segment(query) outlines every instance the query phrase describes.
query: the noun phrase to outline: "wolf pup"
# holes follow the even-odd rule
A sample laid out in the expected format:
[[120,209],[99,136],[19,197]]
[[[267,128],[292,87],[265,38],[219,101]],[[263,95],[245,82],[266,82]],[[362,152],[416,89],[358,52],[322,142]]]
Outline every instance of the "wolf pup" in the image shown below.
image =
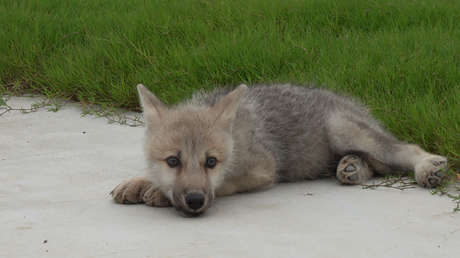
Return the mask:
[[373,173],[386,174],[396,171],[415,171],[415,178],[418,184],[424,187],[436,187],[444,177],[447,161],[445,157],[428,153],[418,146],[399,141],[382,127],[361,104],[323,89],[286,85],[259,85],[249,88],[242,84],[234,90],[222,88],[209,93],[199,92],[188,101],[173,107],[167,107],[141,84],[137,86],[146,126],[145,150],[148,167],[147,176],[129,179],[116,187],[111,193],[117,203],[144,203],[151,206],[173,206],[185,216],[198,216],[209,208],[216,196],[221,196],[267,188],[278,182],[317,178],[323,176],[335,176],[343,184],[360,184],[372,177]]

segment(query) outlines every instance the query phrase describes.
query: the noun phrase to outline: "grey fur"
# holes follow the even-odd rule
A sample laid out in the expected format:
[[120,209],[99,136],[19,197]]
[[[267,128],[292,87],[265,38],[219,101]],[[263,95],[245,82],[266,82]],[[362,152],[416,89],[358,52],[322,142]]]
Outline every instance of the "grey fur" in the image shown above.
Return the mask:
[[[367,131],[380,142],[385,151],[394,151],[394,145],[397,141],[392,135],[385,131],[379,123],[371,117],[367,109],[357,102],[345,97],[337,95],[327,90],[315,88],[295,86],[287,84],[281,85],[257,85],[250,88],[246,96],[241,99],[240,105],[235,122],[234,131],[236,146],[243,142],[250,142],[251,145],[260,144],[272,154],[276,161],[279,180],[286,180],[313,179],[323,176],[335,175],[335,170],[338,160],[343,156],[349,153],[359,152],[359,149],[348,149],[340,150],[329,136],[332,132],[328,124],[328,120],[332,114],[340,114],[354,122],[359,127]],[[229,89],[219,89],[207,94],[196,94],[188,104],[197,106],[206,105],[212,106],[219,98],[228,93]],[[239,133],[240,127],[247,132]],[[239,156],[246,157],[246,152]]]
[[[143,182],[141,188],[131,180],[114,189],[114,197],[117,202],[131,201],[137,197],[123,197],[132,189],[141,189],[149,179],[152,190],[142,192],[152,193],[152,197],[141,196],[137,200],[162,200],[161,204],[150,201],[151,206],[164,206],[166,198],[179,210],[189,215],[202,213],[211,203],[215,196],[226,195],[269,187],[279,181],[289,181],[318,178],[324,176],[336,176],[339,181],[345,184],[360,184],[372,176],[373,172],[383,174],[395,171],[415,171],[416,180],[421,186],[430,187],[438,185],[443,177],[443,171],[447,164],[446,158],[426,152],[416,145],[406,143],[398,140],[373,118],[365,107],[356,101],[324,89],[283,84],[279,85],[256,85],[248,89],[243,85],[233,91],[228,88],[217,89],[211,92],[198,92],[189,100],[176,106],[167,108],[142,86],[138,87],[148,125],[146,136],[146,152],[150,167],[146,180],[137,178],[135,182]],[[181,171],[173,172],[164,167],[162,149],[174,149],[183,155],[184,167]],[[187,209],[183,196],[191,192],[199,192],[207,195],[204,208],[194,213]],[[211,148],[218,149],[220,164],[212,171],[200,165]],[[157,195],[160,191],[165,197]]]

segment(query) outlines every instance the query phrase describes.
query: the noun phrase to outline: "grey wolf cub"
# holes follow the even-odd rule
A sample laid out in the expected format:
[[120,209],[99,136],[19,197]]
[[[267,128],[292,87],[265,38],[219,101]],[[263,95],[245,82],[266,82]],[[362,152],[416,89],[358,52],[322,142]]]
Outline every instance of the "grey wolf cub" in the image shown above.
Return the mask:
[[277,182],[317,178],[323,176],[335,176],[342,184],[360,184],[369,179],[374,173],[385,174],[395,171],[415,171],[415,178],[418,184],[424,187],[438,186],[444,176],[447,163],[446,158],[426,152],[418,146],[399,141],[382,127],[361,104],[326,90],[296,86],[286,85],[257,85],[250,88],[242,84],[234,90],[222,88],[208,93],[200,92],[187,101],[174,107],[167,107],[142,85],[137,86],[146,124],[145,150],[148,167],[146,176],[131,179],[120,184],[112,192],[114,200],[119,203],[144,203],[151,206],[173,206],[185,216],[195,216],[203,213],[212,203],[216,196],[223,196],[270,187]]

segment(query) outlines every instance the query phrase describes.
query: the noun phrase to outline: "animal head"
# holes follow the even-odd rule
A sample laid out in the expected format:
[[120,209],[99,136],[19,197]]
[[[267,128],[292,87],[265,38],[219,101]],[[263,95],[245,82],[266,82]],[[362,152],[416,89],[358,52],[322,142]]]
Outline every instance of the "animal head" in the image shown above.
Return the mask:
[[146,156],[152,181],[170,200],[176,209],[187,216],[195,216],[203,213],[212,203],[217,188],[222,184],[226,172],[231,165],[233,148],[232,127],[239,104],[240,97],[246,92],[247,86],[241,85],[233,91],[223,97],[212,106],[201,106],[186,104],[170,108],[166,106],[142,84],[137,87],[143,110],[144,119],[147,127],[145,140]]

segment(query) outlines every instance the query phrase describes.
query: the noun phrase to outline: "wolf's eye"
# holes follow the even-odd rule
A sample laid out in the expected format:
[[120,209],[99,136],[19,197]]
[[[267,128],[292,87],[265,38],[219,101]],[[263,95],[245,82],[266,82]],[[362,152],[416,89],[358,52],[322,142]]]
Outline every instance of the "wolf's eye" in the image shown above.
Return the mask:
[[180,166],[180,161],[177,157],[173,156],[171,156],[167,158],[166,161],[169,167],[173,168],[178,166],[179,164]]
[[205,167],[209,168],[213,168],[215,167],[217,163],[217,159],[214,157],[208,157],[206,160]]

